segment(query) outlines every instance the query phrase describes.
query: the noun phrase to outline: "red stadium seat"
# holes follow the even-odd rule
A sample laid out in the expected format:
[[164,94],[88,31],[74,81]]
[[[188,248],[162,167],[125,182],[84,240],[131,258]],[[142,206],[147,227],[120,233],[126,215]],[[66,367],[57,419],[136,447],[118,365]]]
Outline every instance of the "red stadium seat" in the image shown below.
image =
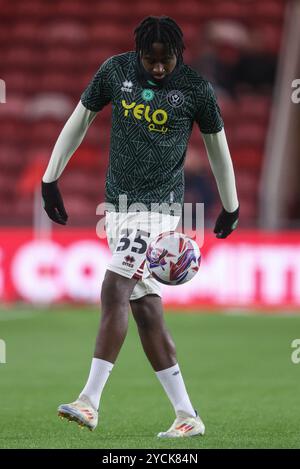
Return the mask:
[[16,141],[10,143],[7,138],[7,143],[2,143],[0,146],[0,167],[1,181],[3,182],[5,178],[8,178],[10,174],[19,171],[20,167],[22,167],[25,161],[22,152],[21,147],[16,146]]
[[239,221],[239,228],[244,228],[255,227],[257,224],[258,202],[257,198],[255,195],[252,198],[248,196],[244,198],[242,196],[239,200],[240,204],[240,208],[242,216],[240,216]]
[[256,174],[255,179],[259,174],[261,163],[263,158],[263,154],[261,150],[254,146],[248,146],[231,147],[231,154],[233,159],[234,165],[238,173],[240,173],[240,171],[247,170],[251,171]]
[[[24,110],[26,106],[26,101],[25,97],[21,94],[11,94],[11,92],[9,98],[5,104],[5,106],[1,105],[0,106],[0,119],[5,119],[3,118],[11,117],[20,118],[24,112]],[[2,137],[3,139],[3,135],[2,133]]]
[[126,49],[126,44],[131,43],[133,35],[132,36],[132,31],[127,30],[127,28],[120,28],[120,26],[112,23],[109,23],[105,25],[102,25],[96,22],[89,28],[89,34],[90,40],[102,47],[112,46],[117,45]]
[[73,194],[64,194],[64,204],[69,216],[69,220],[68,225],[71,225],[77,218],[77,223],[79,222],[80,224],[91,223],[94,225],[98,218],[96,214],[96,206],[103,201],[103,197],[96,199],[92,204],[89,198],[85,197],[78,193],[77,194],[71,193]]
[[30,20],[28,21],[21,21],[14,24],[11,29],[10,35],[11,39],[15,42],[23,45],[27,42],[34,45],[39,45],[44,36],[44,32],[40,26],[39,22]]
[[94,196],[96,202],[97,195],[102,191],[104,185],[104,176],[101,172],[99,167],[98,172],[94,170],[93,174],[87,170],[82,169],[78,170],[71,169],[63,176],[61,185],[64,193],[69,195],[74,194],[74,195],[79,194],[87,198],[93,198]]
[[286,5],[285,1],[279,0],[266,0],[262,2],[257,2],[256,6],[252,11],[252,15],[256,18],[262,18],[266,20],[272,20],[276,21],[277,20],[282,21],[283,19]]
[[56,10],[57,18],[61,18],[76,19],[82,21],[89,18],[93,15],[93,10],[90,6],[89,3],[85,3],[80,1],[65,1],[59,2],[57,6],[56,5]]
[[244,197],[248,195],[251,199],[252,198],[256,196],[258,191],[259,181],[255,172],[243,169],[241,169],[236,176],[237,185],[238,185],[239,194]]
[[227,0],[223,1],[215,1],[214,16],[213,14],[214,19],[220,18],[237,19],[246,19],[249,14],[249,8],[254,9],[252,4],[248,4],[247,2],[243,2],[232,0]]
[[41,145],[47,143],[53,146],[57,139],[62,129],[64,122],[60,122],[56,120],[50,119],[45,119],[40,121],[32,123],[31,127],[31,131],[30,138],[38,144]]
[[29,195],[25,197],[16,197],[16,198],[12,207],[12,211],[14,215],[14,224],[17,221],[18,224],[25,224],[28,219],[32,222],[33,216],[33,199],[32,195]]
[[19,45],[14,45],[7,49],[3,58],[6,64],[6,66],[12,69],[21,69],[25,70],[27,68],[40,68],[43,61],[44,55],[40,49],[31,47],[30,45],[21,45],[17,44]]
[[70,47],[74,47],[74,45],[85,45],[89,40],[89,31],[87,27],[83,24],[78,21],[72,21],[67,19],[64,21],[62,20],[53,22],[46,25],[44,31],[45,38],[47,38],[47,44],[55,44],[60,47],[65,44],[70,44]]
[[267,123],[269,117],[271,104],[271,95],[266,95],[244,94],[239,97],[238,104],[239,118],[251,120],[251,119],[256,120],[262,121],[265,123]]
[[10,45],[12,40],[13,40],[11,28],[11,25],[9,25],[5,24],[3,16],[2,16],[3,12],[1,10],[2,22],[0,29],[0,43],[2,47],[6,45],[7,43],[8,47]]
[[198,23],[207,17],[213,17],[214,15],[215,6],[213,2],[207,3],[208,2],[191,1],[186,2],[173,2],[173,5],[171,6],[172,12],[172,16],[176,16],[180,25],[183,22],[188,22],[189,24]]
[[[104,46],[100,43],[97,45],[93,45],[92,47],[88,48],[84,56],[85,56],[86,65],[82,70],[83,76],[85,73],[86,77],[87,83],[89,82],[100,66],[106,59],[117,53],[118,53],[118,49],[113,50],[112,47]],[[88,72],[89,69],[92,72]]]
[[26,121],[20,120],[19,116],[13,116],[9,119],[8,116],[3,117],[0,122],[1,130],[1,142],[6,143],[13,144],[17,144],[27,139],[30,135],[28,132],[28,124]]
[[78,68],[82,66],[82,64],[78,57],[73,48],[66,47],[62,47],[58,48],[55,46],[51,47],[50,46],[44,55],[44,60],[47,67],[51,67],[54,71],[56,69],[61,71],[63,69],[69,70],[74,68]]
[[258,122],[251,122],[245,121],[247,122],[240,122],[236,123],[234,132],[231,136],[231,140],[234,145],[255,145],[261,149],[264,144],[266,133],[266,129]]
[[70,70],[65,71],[59,70],[55,67],[50,70],[45,71],[40,77],[39,84],[37,89],[42,92],[46,92],[48,91],[68,94],[79,95],[81,94],[77,80],[74,80],[74,73]]
[[221,95],[218,97],[218,101],[226,127],[227,129],[228,127],[228,123],[230,122],[235,121],[237,113],[237,105],[235,101],[230,97],[225,95]]
[[9,92],[15,94],[19,94],[23,93],[24,95],[33,94],[35,93],[39,86],[40,80],[39,78],[32,70],[24,72],[17,71],[13,70],[5,73],[2,76],[6,83],[9,83]]
[[117,1],[116,0],[112,2],[103,2],[95,1],[93,7],[93,17],[97,18],[98,24],[99,26],[107,21],[110,21],[115,23],[118,22],[124,26],[124,18],[132,18],[132,12],[136,5],[132,5],[133,2],[128,3],[121,0]]
[[28,0],[25,2],[20,1],[18,2],[14,2],[15,4],[14,14],[19,18],[25,19],[37,19],[40,21],[45,18],[46,18],[49,10],[49,8],[47,5],[48,2],[42,2],[38,0]]

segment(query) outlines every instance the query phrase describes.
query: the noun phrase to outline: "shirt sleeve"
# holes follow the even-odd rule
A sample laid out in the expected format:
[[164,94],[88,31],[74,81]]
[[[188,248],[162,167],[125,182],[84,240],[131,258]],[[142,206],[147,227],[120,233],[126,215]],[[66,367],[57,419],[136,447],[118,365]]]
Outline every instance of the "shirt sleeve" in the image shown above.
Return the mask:
[[81,101],[84,106],[89,110],[94,112],[98,112],[106,106],[112,99],[111,73],[112,65],[112,58],[109,58],[102,64],[94,76],[81,96]]
[[202,134],[211,168],[215,177],[219,192],[223,207],[229,212],[235,211],[239,205],[236,187],[234,170],[226,137],[225,131],[223,128],[220,132],[213,134]]
[[69,160],[81,143],[86,133],[88,128],[93,121],[97,114],[97,113],[89,110],[79,102],[72,114],[69,118],[59,136],[53,149],[49,163],[43,178],[43,182],[52,182],[58,179],[62,173]]
[[202,133],[206,134],[210,134],[220,132],[224,126],[221,114],[213,88],[211,84],[207,81],[205,81],[203,86],[200,86],[197,90],[197,108],[196,112],[195,119]]

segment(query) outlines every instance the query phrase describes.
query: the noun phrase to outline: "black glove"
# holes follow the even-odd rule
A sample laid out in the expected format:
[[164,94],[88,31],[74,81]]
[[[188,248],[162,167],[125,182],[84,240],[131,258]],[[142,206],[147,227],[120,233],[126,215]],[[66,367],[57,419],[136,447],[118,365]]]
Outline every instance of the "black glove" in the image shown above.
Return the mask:
[[223,207],[222,211],[218,217],[215,225],[214,232],[215,233],[217,238],[225,238],[236,228],[238,224],[239,212],[239,207],[233,212],[227,212]]
[[57,184],[57,180],[50,183],[46,183],[42,181],[42,195],[44,208],[46,212],[50,219],[59,224],[66,225],[67,220],[68,216],[64,207],[63,201],[59,190]]

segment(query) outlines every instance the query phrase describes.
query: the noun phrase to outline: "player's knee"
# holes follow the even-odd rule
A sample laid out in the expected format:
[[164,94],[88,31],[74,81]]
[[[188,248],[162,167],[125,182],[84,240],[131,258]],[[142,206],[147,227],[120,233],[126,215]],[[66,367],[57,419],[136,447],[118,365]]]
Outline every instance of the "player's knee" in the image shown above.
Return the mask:
[[102,284],[101,295],[101,301],[102,309],[107,310],[128,309],[130,292],[126,283],[126,279],[124,279],[117,274],[113,275],[107,274]]

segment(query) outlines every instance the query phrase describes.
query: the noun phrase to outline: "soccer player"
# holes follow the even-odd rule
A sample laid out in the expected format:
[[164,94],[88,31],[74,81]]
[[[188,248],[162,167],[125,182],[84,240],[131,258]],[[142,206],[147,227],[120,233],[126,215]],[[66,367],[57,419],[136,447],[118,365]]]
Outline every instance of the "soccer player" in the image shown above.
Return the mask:
[[[184,183],[183,167],[188,142],[194,121],[198,124],[203,137],[211,167],[216,180],[222,204],[222,210],[216,222],[214,231],[218,238],[226,238],[237,225],[239,212],[234,173],[219,108],[211,85],[183,62],[184,41],[182,31],[173,19],[165,17],[146,17],[135,30],[136,50],[123,53],[109,58],[103,63],[82,95],[79,103],[65,125],[56,143],[42,181],[42,194],[45,210],[53,221],[65,225],[68,218],[57,183],[68,161],[82,141],[89,126],[102,108],[110,103],[113,107],[109,165],[106,180],[106,230],[112,257],[106,272],[101,291],[101,321],[87,383],[75,401],[69,404],[60,405],[58,411],[60,415],[92,430],[97,426],[100,398],[127,333],[129,305],[136,321],[143,348],[175,411],[175,421],[168,430],[159,433],[158,438],[187,437],[204,434],[205,426],[190,400],[176,357],[175,347],[164,321],[159,283],[144,273],[145,253],[150,241],[161,232],[175,230],[179,220],[179,214],[165,213],[159,207],[183,203]],[[119,196],[126,196],[130,212],[119,210]],[[132,209],[132,204],[143,204],[144,210]]]

